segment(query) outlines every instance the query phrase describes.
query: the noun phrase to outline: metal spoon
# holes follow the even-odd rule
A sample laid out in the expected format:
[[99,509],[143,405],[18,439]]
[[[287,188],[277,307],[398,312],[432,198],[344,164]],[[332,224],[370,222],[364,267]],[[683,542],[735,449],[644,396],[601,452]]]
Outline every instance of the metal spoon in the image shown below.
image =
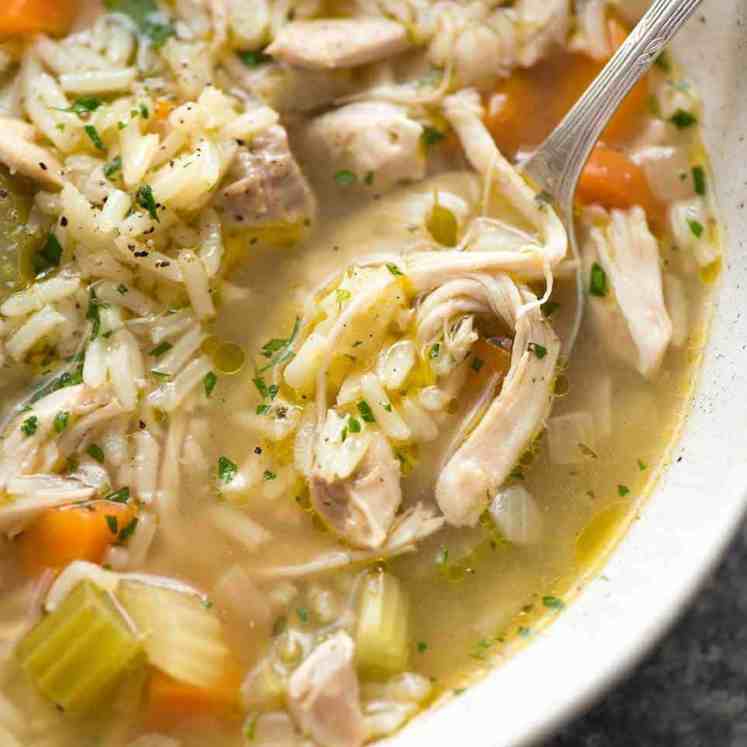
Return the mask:
[[564,340],[564,354],[568,358],[575,343],[583,317],[584,301],[583,273],[576,239],[573,214],[574,198],[579,177],[586,162],[601,134],[629,91],[649,69],[669,42],[698,7],[703,0],[654,0],[646,13],[594,81],[561,122],[533,154],[520,164],[522,171],[537,187],[550,195],[567,231],[572,255],[576,261],[577,307],[571,334]]

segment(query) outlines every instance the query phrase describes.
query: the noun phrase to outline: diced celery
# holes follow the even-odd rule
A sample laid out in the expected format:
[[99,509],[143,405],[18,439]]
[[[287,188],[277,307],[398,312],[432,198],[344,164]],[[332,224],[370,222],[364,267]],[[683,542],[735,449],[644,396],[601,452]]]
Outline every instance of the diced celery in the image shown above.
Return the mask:
[[144,643],[146,655],[152,664],[175,679],[200,687],[210,687],[217,684],[225,674],[229,655],[220,621],[212,609],[198,596],[173,590],[132,581],[121,583],[118,593],[120,600],[140,631],[145,637]]
[[402,672],[407,668],[409,647],[408,625],[408,600],[397,578],[387,572],[372,572],[364,580],[359,598],[356,634],[356,650],[357,664],[362,673],[372,676],[386,676]]
[[33,628],[19,643],[17,653],[23,668],[39,691],[46,697],[67,711],[78,713],[88,712],[110,693],[142,653],[142,645],[108,595],[88,581],[83,581],[72,590],[57,609]]

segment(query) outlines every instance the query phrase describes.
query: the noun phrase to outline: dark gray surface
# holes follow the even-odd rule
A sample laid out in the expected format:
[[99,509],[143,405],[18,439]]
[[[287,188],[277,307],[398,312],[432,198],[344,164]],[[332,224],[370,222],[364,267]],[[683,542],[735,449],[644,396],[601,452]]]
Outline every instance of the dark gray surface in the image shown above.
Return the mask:
[[605,698],[543,745],[549,747],[747,747],[747,525],[740,532],[713,577],[700,591],[690,607],[672,631],[634,672],[613,689]]

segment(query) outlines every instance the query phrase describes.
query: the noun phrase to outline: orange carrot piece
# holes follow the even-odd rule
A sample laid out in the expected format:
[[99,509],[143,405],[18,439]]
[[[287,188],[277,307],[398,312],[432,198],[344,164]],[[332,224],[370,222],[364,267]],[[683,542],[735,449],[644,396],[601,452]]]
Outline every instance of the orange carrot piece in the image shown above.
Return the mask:
[[160,121],[167,119],[171,112],[176,107],[175,103],[168,99],[163,98],[156,100],[155,109],[155,118]]
[[7,0],[0,8],[0,35],[5,36],[9,35],[28,34],[41,32],[53,34],[64,34],[69,30],[77,10],[77,0]]
[[506,340],[506,346],[501,345],[501,340],[495,339],[487,340],[481,337],[473,344],[471,357],[469,381],[473,389],[480,389],[494,373],[498,373],[504,376],[509,371],[511,357],[510,346],[510,340]]
[[242,676],[236,671],[227,672],[224,678],[213,688],[202,688],[177,680],[157,669],[153,669],[148,683],[145,721],[148,727],[154,729],[167,729],[192,718],[210,717],[224,719],[239,714],[239,691]]
[[116,541],[120,531],[128,525],[134,514],[131,506],[111,501],[100,500],[87,505],[52,509],[47,510],[27,528],[19,538],[21,559],[25,570],[31,575],[35,575],[45,569],[58,569],[75,560],[83,560],[100,563],[108,547]]
[[635,205],[641,206],[645,211],[649,219],[655,222],[661,221],[663,214],[663,207],[652,193],[642,169],[621,152],[598,143],[583,171],[578,185],[577,198],[582,204],[599,204],[607,208],[627,209]]

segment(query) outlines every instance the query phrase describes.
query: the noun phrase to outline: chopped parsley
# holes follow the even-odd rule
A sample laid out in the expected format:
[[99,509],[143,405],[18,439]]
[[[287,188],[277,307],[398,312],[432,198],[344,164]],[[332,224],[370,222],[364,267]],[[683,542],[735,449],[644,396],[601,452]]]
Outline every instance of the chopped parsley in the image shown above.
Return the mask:
[[357,177],[352,171],[345,169],[336,172],[334,176],[335,181],[339,186],[346,187],[353,185],[357,181]]
[[347,427],[350,433],[358,433],[362,431],[362,427],[359,421],[354,417],[350,415],[347,420]]
[[104,103],[101,99],[95,96],[84,96],[76,99],[70,107],[66,108],[55,108],[59,111],[76,114],[80,117],[96,110]]
[[288,338],[273,338],[263,345],[261,349],[261,355],[266,358],[270,359],[268,364],[258,370],[258,373],[262,373],[276,365],[284,363],[293,358],[294,354],[291,348],[300,328],[300,319],[296,318],[292,331]]
[[149,110],[147,106],[143,103],[139,103],[139,110],[140,114],[143,119],[148,119],[149,117]]
[[93,125],[87,125],[83,128],[85,132],[95,147],[97,149],[103,151],[106,149],[97,130]]
[[589,292],[592,296],[602,297],[606,296],[608,292],[608,285],[606,273],[599,263],[594,262],[591,268]]
[[666,51],[662,51],[659,55],[655,60],[654,63],[656,66],[665,72],[671,72],[671,64],[667,55]]
[[121,170],[122,166],[122,161],[121,156],[117,156],[106,164],[103,169],[105,177],[110,180]]
[[105,457],[104,452],[100,446],[96,444],[91,444],[86,448],[86,453],[96,461],[103,464]]
[[421,135],[421,139],[424,145],[428,146],[432,146],[437,144],[446,138],[446,134],[436,128],[429,126],[425,126]]
[[31,261],[34,273],[37,277],[55,267],[59,266],[63,251],[61,244],[55,235],[50,232],[42,248],[33,254]]
[[630,492],[630,490],[626,485],[622,484],[618,484],[617,489],[619,497],[623,497],[627,496]]
[[369,404],[364,400],[360,400],[356,405],[358,410],[360,414],[361,419],[365,422],[371,423],[375,422],[375,417]]
[[105,496],[105,500],[118,503],[127,503],[130,497],[130,491],[129,487],[124,487],[120,489],[109,494]]
[[533,353],[539,359],[543,359],[547,354],[547,348],[539,344],[534,342],[530,342],[527,346],[528,351]]
[[37,431],[38,425],[38,417],[34,415],[35,416],[30,416],[23,421],[20,428],[26,437],[30,437]]
[[425,653],[428,649],[428,644],[424,641],[419,641],[417,644],[417,649],[420,654]]
[[217,378],[216,374],[212,370],[205,375],[203,380],[203,384],[206,397],[210,397],[217,383]]
[[266,469],[263,474],[263,480],[268,481],[276,479],[277,475],[275,473],[268,469]]
[[438,358],[440,354],[440,343],[434,343],[430,348],[428,354],[429,358],[433,360]]
[[542,597],[542,602],[545,607],[549,609],[556,610],[560,610],[564,608],[565,604],[562,600],[557,597],[550,595]]
[[542,190],[535,195],[535,201],[541,208],[549,204],[552,204],[553,197],[547,190]]
[[541,309],[545,317],[549,318],[557,312],[560,307],[560,305],[556,302],[550,300],[541,305]]
[[644,471],[646,470],[648,466],[643,460],[639,459],[638,458],[637,463],[638,467],[640,471]]
[[296,611],[300,621],[305,624],[309,622],[309,614],[307,609],[303,607],[299,607]]
[[237,465],[225,456],[220,456],[218,460],[218,476],[221,481],[226,484],[232,481],[236,475],[238,471]]
[[395,276],[403,276],[403,274],[400,270],[395,264],[391,263],[387,263],[386,266],[390,273]]
[[336,300],[338,305],[340,306],[347,301],[349,301],[352,296],[351,292],[346,289],[338,288],[335,292]]
[[89,302],[86,314],[86,319],[92,322],[91,337],[92,340],[97,338],[100,332],[101,325],[100,314],[100,308],[105,305],[99,302],[95,294],[95,290],[91,287],[89,294]]
[[110,515],[106,515],[106,522],[110,531],[113,535],[117,535],[119,530],[118,525],[118,520],[116,516]]
[[261,50],[254,51],[247,50],[237,52],[237,55],[243,64],[250,68],[257,67],[272,60],[272,57]]
[[164,44],[170,37],[175,35],[175,30],[171,23],[160,20],[163,16],[159,11],[155,0],[104,0],[105,7],[112,12],[120,13],[129,17],[133,22],[142,36],[150,40],[153,47],[158,48]]
[[57,413],[54,419],[53,424],[54,429],[56,433],[62,433],[68,425],[69,419],[69,412],[62,411]]
[[122,295],[124,295],[129,292],[127,286],[121,283],[116,288],[117,292],[121,294]]
[[695,193],[702,196],[706,195],[706,179],[704,167],[697,165],[692,168],[692,174]]
[[372,171],[368,171],[370,172],[367,172],[364,179],[364,183],[368,186],[372,186],[374,182],[375,177],[375,173]]
[[151,218],[157,222],[160,222],[157,213],[157,205],[150,185],[144,183],[138,190],[136,194],[136,200],[137,204],[148,212]]
[[704,228],[703,224],[696,220],[692,219],[687,219],[687,223],[693,235],[697,238],[701,238],[704,232]]
[[173,345],[167,341],[163,341],[150,351],[149,354],[150,356],[158,358],[173,348]]
[[137,527],[138,523],[138,517],[133,517],[128,523],[120,532],[118,538],[118,542],[122,543],[126,542],[134,533]]
[[475,356],[472,360],[470,365],[473,371],[478,372],[483,368],[484,362],[481,358]]
[[679,129],[686,129],[696,124],[698,120],[694,114],[682,109],[677,109],[670,119],[669,121]]

